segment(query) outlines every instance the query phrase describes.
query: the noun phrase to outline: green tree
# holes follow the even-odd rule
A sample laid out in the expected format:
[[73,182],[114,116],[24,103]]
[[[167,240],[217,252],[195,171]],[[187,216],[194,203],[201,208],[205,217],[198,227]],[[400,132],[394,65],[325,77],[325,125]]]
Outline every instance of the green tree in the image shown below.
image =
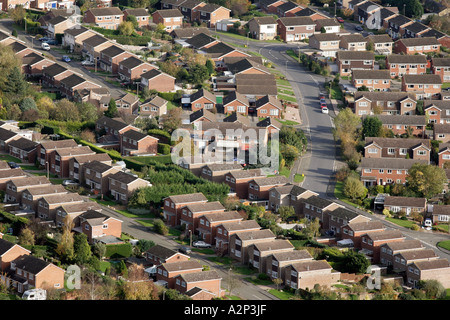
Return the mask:
[[181,108],[174,108],[172,109],[171,109],[165,114],[161,116],[160,121],[162,124],[163,130],[165,130],[171,133],[176,129],[180,127],[181,126],[181,122],[182,112]]
[[33,246],[35,243],[35,235],[33,231],[27,227],[25,228],[23,228],[20,233],[18,239],[20,245],[28,245]]
[[118,116],[118,110],[116,104],[115,99],[111,98],[109,104],[108,103],[108,108],[104,113],[104,115],[108,117],[113,118]]
[[155,232],[156,232],[162,235],[167,235],[169,230],[168,231],[168,227],[165,224],[161,219],[156,219],[154,222],[154,228]]
[[286,166],[291,167],[296,160],[297,160],[300,155],[300,153],[298,149],[294,146],[287,144],[281,144],[280,147],[280,153],[282,157],[285,161]]
[[[211,59],[207,59],[206,62],[206,66],[208,70],[209,75],[211,76],[215,71],[215,67],[214,63]],[[185,70],[184,68],[183,70]]]
[[278,211],[278,213],[283,221],[287,221],[290,218],[295,216],[295,211],[294,207],[290,206],[281,206]]
[[382,123],[380,119],[377,117],[373,116],[369,116],[364,118],[362,125],[362,129],[363,137],[379,137],[381,132],[382,127]]
[[139,27],[139,24],[136,17],[133,15],[128,15],[126,19],[127,22],[131,22],[133,25],[134,29],[135,29]]
[[12,19],[16,24],[21,25],[23,22],[25,18],[26,12],[23,6],[21,5],[16,5],[13,9],[9,9],[8,13]]
[[56,108],[52,109],[50,115],[52,119],[59,121],[79,121],[80,117],[78,109],[74,102],[67,100],[69,99],[63,98],[65,99],[59,100],[56,104]]
[[87,238],[86,234],[82,233],[80,233],[74,236],[74,259],[76,263],[83,265],[88,263],[92,255],[92,252],[89,244]]
[[35,102],[33,98],[28,97],[23,99],[21,105],[20,103],[20,108],[22,112],[24,112],[32,109],[37,110],[37,107]]
[[62,236],[60,242],[59,242],[55,251],[59,256],[63,262],[68,262],[68,263],[72,262],[74,255],[74,237],[72,231],[73,226],[73,222],[71,218],[67,215],[65,219],[64,218],[63,231]]
[[125,22],[120,23],[118,27],[118,30],[121,35],[130,36],[134,33],[135,30],[134,29],[133,22],[127,21],[123,21]]
[[432,279],[428,280],[423,280],[419,281],[418,286],[420,289],[424,291],[427,298],[430,299],[441,299],[445,298],[446,294],[446,291],[442,284],[438,280]]
[[361,123],[360,117],[354,113],[350,108],[346,108],[340,111],[339,113],[333,120],[335,127],[334,132],[335,136],[343,142],[354,142],[357,138],[358,134],[357,133],[358,128]]
[[345,265],[346,271],[346,272],[351,273],[366,273],[367,269],[370,265],[371,264],[369,260],[362,254],[356,252],[352,250],[350,250],[344,253],[343,265]]
[[204,65],[195,64],[191,69],[190,72],[190,79],[191,83],[198,85],[203,84],[203,82],[207,80],[209,77],[209,73],[208,68]]
[[320,236],[320,220],[316,218],[315,218],[312,220],[306,219],[304,228],[302,228],[301,233],[305,235],[309,240],[311,240],[318,236]]
[[16,66],[9,72],[7,81],[4,85],[4,92],[13,94],[16,98],[23,96],[26,92],[28,85],[24,78],[24,76],[18,66]]
[[97,121],[98,117],[98,112],[96,106],[91,103],[83,102],[77,104],[78,111],[80,116],[80,121],[91,121],[93,122]]
[[429,199],[436,195],[441,193],[447,180],[445,170],[437,166],[420,163],[414,163],[408,171],[408,174],[406,178],[407,182],[407,187],[420,195]]
[[344,195],[351,199],[353,201],[357,199],[361,199],[366,197],[368,191],[367,188],[365,188],[363,183],[358,179],[352,177],[348,177],[344,182],[343,191]]
[[106,251],[106,245],[103,243],[99,242],[95,242],[92,248],[92,253],[97,256],[100,260],[101,261],[105,255]]
[[357,91],[369,91],[369,88],[367,86],[363,85],[363,86],[357,88]]

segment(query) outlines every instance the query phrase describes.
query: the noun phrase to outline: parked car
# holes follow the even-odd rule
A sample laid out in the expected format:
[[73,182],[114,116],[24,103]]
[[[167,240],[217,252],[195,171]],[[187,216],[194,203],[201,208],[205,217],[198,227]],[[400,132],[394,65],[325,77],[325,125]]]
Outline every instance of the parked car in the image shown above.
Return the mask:
[[321,105],[322,103],[326,104],[326,99],[325,98],[321,98],[320,101]]
[[364,30],[362,26],[358,25],[356,27],[355,25],[355,30],[359,31],[363,31]]
[[70,62],[72,60],[67,56],[66,55],[62,57],[62,61],[66,62]]
[[328,105],[324,102],[321,102],[320,104],[321,108],[326,108],[327,106]]
[[325,107],[323,108],[322,109],[322,113],[327,114],[328,114],[328,109],[329,108]]
[[178,251],[185,254],[190,254],[192,252],[191,248],[184,246],[183,246],[179,248]]
[[94,62],[89,60],[85,60],[80,63],[85,66],[90,66],[94,65]]
[[79,184],[75,181],[71,180],[64,180],[62,184],[64,185],[62,186],[77,185]]
[[56,45],[58,44],[57,40],[51,39],[49,39],[45,41],[47,44],[52,45]]
[[337,17],[336,20],[340,23],[344,23],[344,19],[341,17]]
[[47,40],[51,40],[50,39],[46,37],[42,37],[38,39],[40,40],[38,41],[44,42],[49,41]]
[[50,47],[48,43],[44,42],[41,44],[41,48],[44,50],[45,50],[49,51],[50,49]]
[[8,165],[11,166],[9,167],[13,169],[16,168],[20,168],[20,167],[17,163],[13,162],[8,162]]
[[195,241],[193,244],[194,247],[199,248],[211,248],[211,245],[203,241]]
[[42,289],[29,289],[31,290],[27,290],[23,293],[22,298],[24,300],[46,300],[46,290]]

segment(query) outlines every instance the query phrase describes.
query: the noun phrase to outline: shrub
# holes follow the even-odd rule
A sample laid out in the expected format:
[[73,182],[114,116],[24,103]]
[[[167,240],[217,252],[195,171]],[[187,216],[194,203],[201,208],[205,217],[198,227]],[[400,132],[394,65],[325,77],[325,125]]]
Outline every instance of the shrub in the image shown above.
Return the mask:
[[170,154],[171,149],[170,145],[162,143],[158,143],[158,153],[166,155]]
[[105,257],[110,258],[127,258],[131,256],[132,252],[132,245],[129,243],[123,243],[125,244],[107,245],[106,248]]
[[421,229],[420,228],[419,225],[415,224],[414,223],[411,227],[411,228],[413,231],[417,231]]
[[169,230],[168,231],[168,227],[165,224],[161,219],[156,219],[154,222],[154,228],[155,232],[156,232],[162,235],[167,235]]
[[269,280],[270,278],[267,274],[263,273],[261,273],[258,275],[258,279],[261,280]]

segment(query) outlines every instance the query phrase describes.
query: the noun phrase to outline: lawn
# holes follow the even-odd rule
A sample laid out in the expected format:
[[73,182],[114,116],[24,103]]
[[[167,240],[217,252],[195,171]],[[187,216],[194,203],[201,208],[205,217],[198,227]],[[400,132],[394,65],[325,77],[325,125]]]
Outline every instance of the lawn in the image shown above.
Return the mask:
[[282,79],[277,78],[276,81],[277,85],[288,86],[286,87],[291,87],[291,86],[288,80]]
[[270,280],[263,280],[256,277],[248,277],[243,279],[253,284],[258,285],[271,285],[274,283]]
[[4,154],[6,155],[0,155],[0,160],[6,161],[8,162],[12,162],[21,163],[23,162],[19,159],[15,157],[8,155]]
[[[154,225],[154,219],[136,219],[135,221],[144,226],[145,227],[153,229]],[[181,231],[178,230],[173,228],[169,228],[169,233],[166,235],[171,237],[176,236],[178,237],[180,235]]]
[[256,273],[257,271],[254,269],[247,267],[233,267],[233,272],[238,273],[236,274],[247,275],[251,275]]
[[287,89],[281,88],[279,86],[278,91],[278,93],[284,94],[288,95],[295,96],[295,93],[292,91]]
[[111,268],[111,263],[107,261],[101,261],[100,264],[100,271],[104,273],[105,271],[108,267]]
[[244,36],[229,32],[224,32],[216,31],[217,34],[227,36],[244,41],[264,42],[273,43],[280,43],[280,41],[276,40],[260,40],[254,39]]
[[434,226],[435,229],[439,231],[448,233],[449,231],[449,225],[447,224],[441,224]]
[[354,207],[356,207],[358,208],[359,206],[353,203],[344,195],[343,190],[343,182],[341,181],[336,181],[334,192],[335,197],[340,200]]
[[279,174],[284,176],[288,178],[290,177],[291,171],[289,168],[285,167],[284,167],[280,170]]
[[299,249],[306,247],[305,246],[308,241],[309,240],[290,240],[291,243],[297,251]]
[[411,228],[412,225],[417,224],[413,221],[409,220],[405,220],[394,218],[390,218],[386,217],[386,220],[396,224],[403,227],[407,228]]
[[437,244],[437,246],[438,246],[445,249],[450,251],[450,240],[445,240],[447,241],[442,241]]
[[343,98],[343,95],[342,90],[338,87],[340,86],[332,86],[330,89],[330,93],[331,99],[340,100],[344,99]]
[[300,124],[294,121],[288,120],[283,120],[277,119],[277,121],[284,125],[288,125],[286,126],[291,125],[293,126],[296,125]]
[[297,101],[295,97],[288,96],[280,94],[279,93],[278,97],[283,100],[295,103],[297,103]]
[[441,88],[443,89],[450,88],[450,82],[445,82],[443,83]]
[[145,165],[150,165],[156,162],[158,162],[164,164],[169,164],[173,163],[172,160],[171,155],[164,155],[162,156],[135,156],[127,157],[130,159]]
[[295,174],[294,177],[294,181],[295,183],[299,183],[303,182],[305,177],[304,176],[303,174]]
[[295,297],[295,295],[289,292],[276,290],[277,289],[272,289],[268,290],[269,293],[278,298],[281,300],[292,300],[293,297]]
[[229,257],[210,257],[206,259],[208,260],[222,266],[228,266],[232,264],[233,263],[233,259]]
[[171,101],[168,101],[167,105],[167,109],[168,111],[175,108],[179,107],[178,105]]

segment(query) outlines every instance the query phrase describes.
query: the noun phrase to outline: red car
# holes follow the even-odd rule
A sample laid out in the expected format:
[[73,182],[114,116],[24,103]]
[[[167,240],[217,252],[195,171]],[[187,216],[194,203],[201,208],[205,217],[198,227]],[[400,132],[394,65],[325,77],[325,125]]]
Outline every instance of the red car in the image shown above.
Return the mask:
[[344,19],[340,17],[337,17],[336,20],[340,23],[344,23]]
[[326,108],[327,106],[327,104],[323,102],[320,103],[321,108]]

